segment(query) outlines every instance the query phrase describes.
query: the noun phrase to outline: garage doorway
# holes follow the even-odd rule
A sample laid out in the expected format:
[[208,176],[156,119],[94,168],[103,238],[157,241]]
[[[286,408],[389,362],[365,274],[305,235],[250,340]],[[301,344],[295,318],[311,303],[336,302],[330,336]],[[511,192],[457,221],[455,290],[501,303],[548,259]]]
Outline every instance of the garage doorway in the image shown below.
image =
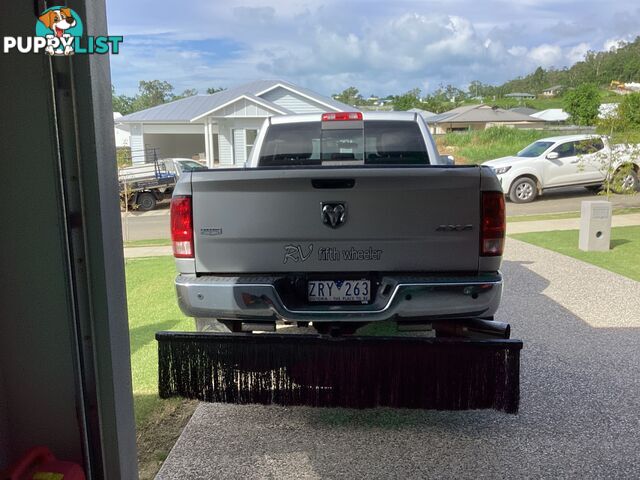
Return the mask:
[[[201,134],[145,134],[144,138],[147,150],[152,149],[156,151],[159,159],[166,158],[186,158],[205,161],[205,137]],[[214,141],[218,141],[216,137]]]

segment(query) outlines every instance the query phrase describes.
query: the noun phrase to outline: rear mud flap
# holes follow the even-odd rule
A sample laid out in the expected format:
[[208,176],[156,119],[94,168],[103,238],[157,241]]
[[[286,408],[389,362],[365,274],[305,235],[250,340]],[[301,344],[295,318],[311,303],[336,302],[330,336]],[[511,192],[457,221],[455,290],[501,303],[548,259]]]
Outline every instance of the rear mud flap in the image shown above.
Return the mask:
[[177,396],[209,402],[252,404],[302,405],[316,407],[370,408],[381,407],[447,410],[492,409],[517,414],[519,402],[519,376],[521,341],[512,339],[489,339],[349,336],[339,337],[281,334],[255,334],[159,332],[155,335],[159,346],[159,393],[162,398]]

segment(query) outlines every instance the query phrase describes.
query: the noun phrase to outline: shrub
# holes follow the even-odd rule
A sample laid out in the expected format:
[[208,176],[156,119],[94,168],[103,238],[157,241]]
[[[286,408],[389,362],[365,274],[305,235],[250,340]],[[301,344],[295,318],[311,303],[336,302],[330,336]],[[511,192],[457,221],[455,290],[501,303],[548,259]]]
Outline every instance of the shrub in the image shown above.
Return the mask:
[[570,120],[577,125],[587,126],[596,124],[598,117],[599,109],[601,98],[599,90],[594,84],[584,84],[571,91],[567,92],[564,98],[564,109],[570,116]]
[[623,96],[624,97],[618,108],[618,115],[622,118],[624,123],[627,128],[637,129],[640,128],[640,93],[634,93]]

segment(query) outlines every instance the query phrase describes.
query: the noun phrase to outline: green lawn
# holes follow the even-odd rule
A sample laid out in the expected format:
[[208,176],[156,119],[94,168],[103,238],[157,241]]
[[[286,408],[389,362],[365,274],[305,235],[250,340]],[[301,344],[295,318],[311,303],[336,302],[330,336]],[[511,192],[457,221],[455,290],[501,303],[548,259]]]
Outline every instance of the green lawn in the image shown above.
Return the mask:
[[150,239],[146,240],[126,241],[124,243],[124,247],[145,247],[166,246],[171,246],[171,239]]
[[157,345],[154,335],[157,330],[193,330],[193,320],[183,315],[178,307],[173,282],[176,274],[173,257],[130,258],[126,262],[126,274],[131,352],[132,374],[136,423],[138,427],[145,423],[153,412],[162,408],[163,400],[159,399],[157,392]]
[[493,127],[488,129],[475,131],[449,133],[435,138],[440,152],[453,155],[456,159],[456,163],[477,164],[492,159],[515,154],[531,143],[541,138],[557,135],[558,131],[544,130],[531,130],[502,127]]
[[610,252],[584,252],[578,249],[578,230],[543,232],[517,234],[511,235],[512,237],[595,265],[620,274],[640,282],[640,226],[632,226],[628,227],[617,227],[612,229],[611,248]]

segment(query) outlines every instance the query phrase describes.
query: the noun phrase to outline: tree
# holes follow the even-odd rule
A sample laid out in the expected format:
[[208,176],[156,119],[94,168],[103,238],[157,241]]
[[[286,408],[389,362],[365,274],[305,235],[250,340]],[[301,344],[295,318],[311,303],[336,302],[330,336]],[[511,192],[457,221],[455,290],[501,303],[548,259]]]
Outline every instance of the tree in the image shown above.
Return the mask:
[[197,89],[185,89],[180,95],[172,96],[171,101],[189,97],[199,94]]
[[211,88],[207,88],[206,93],[209,94],[214,94],[227,89],[223,87],[209,87]]
[[415,88],[399,96],[394,97],[393,104],[395,110],[400,111],[404,111],[408,110],[412,108],[418,108],[422,106],[422,101],[421,103],[420,96],[421,92],[419,88]]
[[496,87],[491,85],[485,84],[478,80],[473,80],[469,85],[467,91],[467,96],[473,98],[479,98],[488,97],[496,95]]
[[444,95],[447,100],[453,103],[459,103],[465,100],[466,96],[465,92],[458,88],[450,84],[449,84],[444,87],[443,92]]
[[598,88],[593,84],[583,84],[566,94],[563,101],[564,105],[564,109],[570,116],[570,120],[577,125],[587,126],[588,125],[595,125],[598,117],[599,109],[601,98]]
[[355,105],[361,97],[359,91],[356,87],[351,86],[346,89],[342,92],[338,94],[333,95],[333,98],[336,100],[349,105]]
[[532,85],[532,90],[538,93],[542,91],[544,87],[545,77],[545,71],[542,67],[538,67],[532,75],[531,77]]
[[162,104],[172,100],[174,98],[173,93],[174,88],[169,82],[157,80],[147,81],[143,80],[139,82],[139,94],[137,95],[133,105],[134,111],[138,111]]
[[625,95],[618,107],[617,116],[626,121],[626,128],[640,129],[640,93],[633,93],[631,94]]
[[135,98],[127,96],[123,94],[119,95],[116,95],[115,89],[112,85],[112,103],[113,111],[121,113],[123,115],[127,115],[133,112],[133,105]]
[[[591,169],[594,165],[603,174],[604,180],[601,194],[606,196],[609,201],[612,192],[631,194],[635,193],[639,186],[638,175],[631,160],[640,156],[640,145],[633,143],[630,138],[634,132],[629,119],[621,110],[622,104],[618,110],[600,118],[597,123],[599,133],[607,136],[609,148],[598,150],[599,147],[592,147],[594,141],[599,139],[589,139],[582,142],[579,148],[585,154],[589,154],[591,158],[580,155],[580,168],[585,168],[587,163]],[[635,103],[634,99],[629,103]]]

